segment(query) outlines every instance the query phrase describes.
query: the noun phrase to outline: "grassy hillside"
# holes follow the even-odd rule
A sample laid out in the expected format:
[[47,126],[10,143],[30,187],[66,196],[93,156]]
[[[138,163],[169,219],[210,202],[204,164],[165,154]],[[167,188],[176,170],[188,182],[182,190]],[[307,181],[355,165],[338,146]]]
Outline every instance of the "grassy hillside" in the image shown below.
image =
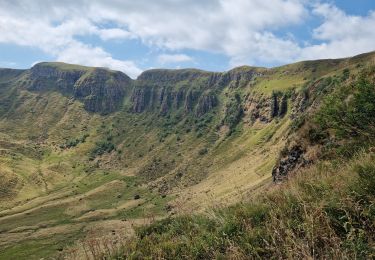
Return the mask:
[[[320,161],[327,160],[329,171],[335,172],[334,160],[344,160],[370,146],[371,142],[355,138],[351,144],[341,140],[351,139],[351,132],[339,138],[342,131],[329,124],[335,118],[334,109],[319,110],[324,101],[323,97],[330,93],[338,100],[344,96],[359,103],[364,103],[360,97],[351,99],[351,87],[361,74],[372,84],[373,74],[368,68],[374,61],[374,53],[348,59],[302,62],[271,69],[248,67],[240,67],[227,72],[215,73],[191,69],[179,70],[153,70],[144,72],[136,81],[119,72],[60,63],[41,63],[28,70],[0,70],[0,258],[36,259],[55,255],[82,240],[84,245],[93,237],[111,241],[108,237],[115,237],[120,240],[133,235],[134,227],[164,219],[137,233],[138,239],[121,249],[121,255],[140,253],[144,255],[157,254],[171,258],[183,255],[213,257],[223,254],[229,256],[229,244],[240,250],[238,255],[250,253],[244,246],[245,240],[223,237],[222,226],[229,220],[232,213],[239,212],[234,221],[240,222],[250,214],[259,214],[258,209],[268,216],[274,214],[271,196],[279,196],[281,201],[287,196],[283,187],[266,195],[259,195],[272,186],[272,170],[287,167],[287,177],[309,165],[313,165],[310,171],[322,176]],[[283,164],[298,143],[302,153],[293,163]],[[333,156],[343,144],[352,148],[354,143],[358,144],[356,149],[337,158]],[[197,241],[190,241],[184,232],[190,226],[197,227]],[[258,202],[229,208],[224,207],[255,197]],[[207,209],[218,206],[223,207],[214,217],[207,217]],[[266,240],[273,256],[287,256],[286,252],[274,255],[270,235]],[[308,196],[310,191],[295,184],[283,184],[296,185],[296,189]],[[170,217],[194,211],[203,215]],[[273,220],[258,232],[268,232]],[[366,156],[365,164],[371,164],[372,156]],[[278,170],[278,179],[284,179],[283,171]],[[254,255],[267,256],[254,248]],[[278,201],[280,209],[286,209],[289,202],[282,205]],[[356,251],[352,248],[345,252],[349,255]],[[342,174],[349,174],[350,165]],[[313,120],[318,110],[323,112]],[[205,246],[209,246],[209,252],[203,252]],[[158,230],[168,223],[162,233]],[[353,159],[352,166],[361,159]],[[336,110],[344,109],[337,103]],[[373,126],[369,125],[365,130],[370,131]],[[86,254],[80,250],[78,257]],[[209,237],[207,244],[201,242]],[[352,183],[342,182],[349,187]],[[365,117],[362,121],[373,119]],[[170,241],[181,241],[175,244]]]
[[[203,215],[193,214],[164,219],[148,226],[137,229],[136,238],[124,239],[120,248],[114,251],[105,249],[109,241],[98,240],[99,249],[95,255],[98,260],[102,257],[101,252],[111,259],[141,259],[154,257],[164,259],[210,259],[287,258],[333,258],[368,259],[374,257],[374,240],[375,228],[374,223],[375,217],[373,207],[375,200],[373,192],[375,180],[374,154],[364,151],[359,153],[350,162],[338,160],[333,163],[323,162],[302,172],[291,181],[269,191],[265,194],[233,206],[217,208]],[[88,250],[87,256],[91,258],[93,252]],[[91,248],[87,243],[84,247]]]
[[[204,259],[293,258],[372,259],[375,255],[375,213],[374,209],[375,197],[374,190],[375,186],[374,123],[375,106],[374,99],[375,88],[374,67],[364,69],[358,74],[350,75],[350,71],[346,70],[325,97],[318,99],[320,104],[305,111],[306,120],[290,138],[291,142],[308,143],[310,148],[315,145],[315,151],[320,153],[315,160],[294,172],[294,177],[278,186],[270,188],[262,194],[245,198],[238,204],[228,207],[223,206],[208,210],[203,214],[182,214],[177,217],[170,217],[147,226],[138,228],[135,237],[123,240],[122,245],[115,250],[105,250],[107,241],[98,240],[100,250],[93,254],[91,250],[86,256],[98,258],[104,256],[114,259],[140,259],[154,257],[165,259]],[[318,87],[311,92],[317,92]],[[86,244],[82,246],[91,247]]]

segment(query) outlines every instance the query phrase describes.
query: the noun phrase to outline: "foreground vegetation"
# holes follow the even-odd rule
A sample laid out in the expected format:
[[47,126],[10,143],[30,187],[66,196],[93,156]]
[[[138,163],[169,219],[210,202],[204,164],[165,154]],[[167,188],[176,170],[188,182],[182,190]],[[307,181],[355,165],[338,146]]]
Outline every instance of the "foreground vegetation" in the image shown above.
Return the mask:
[[186,215],[173,218],[169,218],[137,230],[136,239],[131,239],[127,241],[120,251],[111,253],[112,259],[140,259],[149,258],[172,259],[196,259],[229,258],[235,259],[254,258],[290,258],[294,259],[307,258],[351,259],[364,258],[371,258],[375,256],[374,246],[375,232],[375,155],[364,151],[357,154],[356,158],[348,163],[341,161],[336,161],[332,163],[322,163],[307,170],[295,178],[272,191],[250,202],[243,203],[227,208],[216,210],[207,215]]

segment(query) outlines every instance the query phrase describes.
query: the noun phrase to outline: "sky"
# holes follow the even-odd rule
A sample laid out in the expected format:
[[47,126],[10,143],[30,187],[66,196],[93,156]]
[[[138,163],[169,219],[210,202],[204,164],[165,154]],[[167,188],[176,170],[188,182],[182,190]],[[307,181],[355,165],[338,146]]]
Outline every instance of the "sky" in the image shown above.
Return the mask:
[[104,67],[122,71],[134,79],[143,71],[152,68],[196,68],[212,71],[225,71],[237,66],[245,65],[271,67],[303,60],[347,57],[375,50],[375,0],[175,0],[28,0],[0,0],[0,67],[21,68],[28,68],[41,61],[58,61],[83,65]]

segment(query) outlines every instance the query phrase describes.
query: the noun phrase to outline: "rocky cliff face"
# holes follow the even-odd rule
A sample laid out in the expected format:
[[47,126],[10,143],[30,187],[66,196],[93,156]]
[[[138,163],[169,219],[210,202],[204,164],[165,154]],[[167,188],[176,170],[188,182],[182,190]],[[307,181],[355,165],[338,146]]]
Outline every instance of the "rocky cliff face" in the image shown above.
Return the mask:
[[171,70],[151,70],[143,72],[138,78],[136,82],[136,86],[133,91],[131,101],[132,102],[131,109],[132,112],[140,113],[146,110],[155,109],[162,115],[165,115],[173,109],[183,109],[185,113],[192,113],[196,116],[199,117],[211,111],[220,104],[218,97],[225,87],[234,88],[240,88],[245,86],[256,77],[261,75],[259,69],[248,67],[241,67],[230,71],[222,73],[207,72],[193,69]]
[[137,79],[131,98],[131,112],[140,113],[146,111],[151,111],[159,113],[161,115],[166,115],[173,110],[177,110],[181,109],[187,113],[198,111],[196,114],[201,115],[210,111],[217,104],[213,101],[217,98],[212,96],[208,98],[202,93],[207,89],[213,88],[212,75],[216,74],[192,69],[185,69],[183,70],[151,70],[143,72]]
[[93,112],[109,113],[119,109],[123,101],[126,91],[126,89],[130,84],[131,79],[121,72],[110,71],[98,68],[85,74],[78,79],[74,85],[74,96],[79,99],[82,100],[85,106],[86,110]]
[[40,63],[32,67],[26,74],[25,80],[22,82],[26,87],[27,89],[37,91],[48,90],[54,88],[65,93],[72,93],[74,84],[86,71],[81,69],[63,70],[55,66],[51,66],[46,63]]
[[[134,113],[141,113],[146,111],[155,112],[163,116],[174,110],[183,109],[187,113],[195,111],[197,116],[205,114],[215,107],[217,103],[217,98],[213,95],[208,96],[204,95],[199,91],[180,89],[176,90],[171,87],[159,87],[156,86],[152,87],[134,87],[131,97],[131,107],[130,111]],[[197,102],[200,95],[202,95],[198,103]]]
[[272,170],[272,173],[273,181],[277,183],[282,181],[293,171],[307,164],[309,162],[303,157],[304,151],[300,146],[296,145],[289,150],[285,152],[287,153],[281,158],[279,160]]
[[249,116],[251,122],[254,122],[258,120],[263,123],[267,123],[271,121],[275,118],[283,118],[287,114],[288,110],[288,103],[291,102],[287,95],[283,94],[274,94],[270,96],[254,95],[249,95],[245,101],[244,108],[245,114]]
[[174,110],[182,109],[186,113],[191,113],[195,116],[199,117],[209,112],[219,105],[219,100],[218,96],[224,88],[240,88],[244,87],[255,78],[262,75],[259,69],[248,67],[240,67],[227,72],[221,73],[208,72],[194,69],[170,70],[157,69],[143,72],[135,82],[122,73],[102,68],[92,68],[61,63],[39,63],[23,74],[18,82],[30,91],[45,91],[49,90],[58,91],[65,95],[71,96],[83,102],[85,109],[90,112],[109,113],[116,111],[121,107],[125,99],[126,95],[130,95],[130,111],[134,113],[141,113],[145,111],[150,111],[158,113],[163,116]]
[[20,83],[25,86],[28,90],[37,91],[42,91],[53,90],[58,91],[65,95],[70,95],[84,103],[85,109],[91,112],[108,113],[112,112],[118,109],[121,105],[126,92],[126,88],[130,87],[131,83],[131,79],[123,73],[101,68],[91,68],[55,63],[41,63],[34,66],[21,78]]
[[199,100],[196,108],[196,112],[195,113],[198,117],[203,115],[212,110],[218,103],[217,96],[216,98],[215,94],[203,94]]

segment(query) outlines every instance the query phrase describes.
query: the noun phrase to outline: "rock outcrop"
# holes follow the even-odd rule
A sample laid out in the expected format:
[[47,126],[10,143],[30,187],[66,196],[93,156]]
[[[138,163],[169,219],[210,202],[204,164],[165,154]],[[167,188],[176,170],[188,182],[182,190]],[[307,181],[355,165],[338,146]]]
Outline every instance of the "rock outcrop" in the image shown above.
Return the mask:
[[[104,68],[92,68],[61,63],[39,63],[26,72],[20,81],[30,91],[59,91],[64,95],[71,96],[83,102],[84,107],[87,111],[105,114],[118,110],[122,105],[127,94],[131,95],[130,100],[130,111],[134,113],[141,113],[147,110],[156,112],[163,116],[168,114],[173,109],[182,109],[186,113],[192,113],[199,118],[213,109],[218,105],[218,95],[224,87],[235,88],[243,87],[256,77],[261,76],[260,68],[240,67],[224,73],[207,72],[202,70],[192,69],[171,70],[157,69],[145,71],[134,81],[121,72],[112,71]],[[218,94],[213,94],[217,90]]]
[[217,97],[213,94],[205,94],[201,96],[201,97],[198,101],[195,114],[199,117],[207,113],[213,109],[218,103]]
[[76,68],[67,70],[61,68],[57,66],[51,65],[48,63],[40,63],[35,65],[27,72],[26,79],[23,83],[27,86],[27,89],[36,91],[49,90],[55,89],[64,93],[65,94],[72,94],[74,85],[79,78],[87,72],[83,69]]
[[123,101],[127,87],[131,85],[131,79],[122,72],[113,71],[103,68],[91,68],[60,63],[39,63],[26,72],[21,83],[26,86],[28,90],[37,91],[47,91],[52,90],[61,92],[62,94],[71,96],[83,102],[85,109],[90,112],[109,113],[119,109]]
[[259,95],[249,95],[245,102],[245,114],[249,116],[250,122],[254,122],[258,120],[262,122],[267,123],[271,121],[275,118],[282,118],[287,114],[288,110],[288,95],[280,95],[274,94],[270,97]]
[[303,154],[304,152],[300,146],[293,146],[287,153],[284,157],[280,159],[273,169],[272,172],[273,181],[277,183],[280,182],[286,178],[287,178],[288,174],[300,166],[302,166],[306,164],[308,162],[304,159]]
[[147,89],[143,88],[135,88],[133,91],[131,98],[132,105],[131,110],[132,112],[136,113],[140,113],[144,111],[146,107],[147,99],[148,101],[149,92]]
[[109,113],[119,109],[123,101],[125,95],[126,87],[130,85],[130,78],[120,72],[105,70],[107,69],[96,68],[79,78],[74,85],[74,97],[75,97],[83,101],[86,110],[93,112]]

